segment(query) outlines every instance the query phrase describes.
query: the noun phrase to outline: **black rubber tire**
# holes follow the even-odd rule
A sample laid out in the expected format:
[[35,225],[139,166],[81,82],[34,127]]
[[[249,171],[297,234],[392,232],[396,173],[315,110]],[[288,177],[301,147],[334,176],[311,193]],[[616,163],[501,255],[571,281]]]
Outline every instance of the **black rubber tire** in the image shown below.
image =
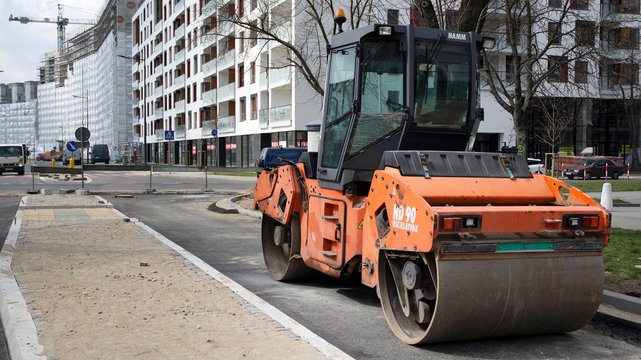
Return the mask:
[[617,179],[619,178],[619,173],[616,171],[612,173],[612,179],[616,180]]
[[589,180],[592,179],[592,174],[590,172],[586,172],[585,175],[585,180]]
[[[261,233],[263,253],[265,264],[270,276],[277,281],[286,281],[304,278],[313,271],[305,265],[300,255],[300,219],[298,215],[292,214],[289,222],[284,225],[263,213]],[[282,231],[280,244],[276,244],[275,239],[276,231]]]
[[568,179],[572,180],[573,178],[574,180],[574,176],[568,176]]

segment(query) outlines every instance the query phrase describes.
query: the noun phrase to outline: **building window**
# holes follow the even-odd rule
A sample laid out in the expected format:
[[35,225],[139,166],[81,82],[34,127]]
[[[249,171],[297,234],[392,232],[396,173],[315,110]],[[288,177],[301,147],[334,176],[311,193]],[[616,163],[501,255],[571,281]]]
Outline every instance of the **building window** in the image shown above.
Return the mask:
[[608,33],[608,40],[611,45],[616,48],[621,49],[639,49],[639,28],[625,28],[611,29]]
[[561,44],[562,36],[562,30],[561,23],[557,22],[549,22],[548,25],[548,39],[549,43],[555,45],[559,45]]
[[251,0],[250,3],[251,10],[253,10],[257,8],[257,0]]
[[640,13],[640,4],[639,0],[610,0],[609,5],[610,3],[610,11],[613,13],[638,14]]
[[581,10],[588,10],[589,8],[589,0],[572,0],[570,4],[570,8],[572,9]]
[[244,70],[244,65],[245,64],[242,63],[238,64],[238,88],[242,88],[244,85],[244,75],[245,77]]
[[244,0],[240,0],[239,2],[238,0],[238,15],[239,17],[243,17],[244,15]]
[[258,118],[258,109],[257,96],[256,94],[252,94],[250,99],[251,113],[251,119],[254,120]]
[[246,119],[247,114],[246,111],[246,99],[245,97],[241,97],[239,102],[240,112],[240,121],[245,121]]
[[557,56],[548,56],[548,70],[549,72],[548,81],[553,82],[568,82],[568,70],[567,57]]
[[399,10],[395,9],[388,9],[387,12],[387,23],[391,25],[398,25],[399,23]]
[[256,64],[255,62],[251,62],[250,65],[250,83],[253,84],[256,82]]
[[580,46],[594,46],[595,42],[595,23],[591,21],[575,21],[575,28],[576,44]]
[[[512,56],[506,56],[506,70],[505,79],[507,83],[513,83],[515,79],[516,71],[515,64],[514,62],[515,58]],[[516,62],[520,62],[520,57],[516,57]]]
[[578,83],[587,83],[588,81],[588,62],[586,61],[576,61],[575,64],[575,81]]
[[549,0],[548,2],[548,6],[554,8],[561,8],[562,6],[562,0]]

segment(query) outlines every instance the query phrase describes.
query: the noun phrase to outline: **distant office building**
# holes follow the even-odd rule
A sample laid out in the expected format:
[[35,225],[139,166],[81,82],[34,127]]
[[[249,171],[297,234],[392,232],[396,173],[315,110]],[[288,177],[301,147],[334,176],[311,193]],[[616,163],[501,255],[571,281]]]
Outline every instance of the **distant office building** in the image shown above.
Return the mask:
[[37,121],[37,81],[29,81],[22,83],[0,84],[0,143],[20,143],[28,145],[31,148],[35,148],[37,141],[36,131]]
[[38,112],[39,122],[38,133],[41,146],[48,149],[74,139],[76,129],[83,126],[90,130],[90,144],[107,144],[116,159],[130,151],[132,129],[131,104],[131,61],[118,55],[130,56],[132,46],[131,27],[131,16],[136,6],[136,2],[131,0],[108,0],[94,27],[83,29],[75,34],[69,34],[62,50],[44,54],[40,69]]

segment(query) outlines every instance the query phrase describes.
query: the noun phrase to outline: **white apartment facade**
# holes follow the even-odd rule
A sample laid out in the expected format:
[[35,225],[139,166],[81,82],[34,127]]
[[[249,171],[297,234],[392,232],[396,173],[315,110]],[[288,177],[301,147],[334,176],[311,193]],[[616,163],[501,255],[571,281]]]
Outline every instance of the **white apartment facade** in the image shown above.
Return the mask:
[[[279,37],[298,46],[309,45],[309,21],[294,0],[145,0],[141,1],[133,17],[133,48],[132,53],[134,136],[139,155],[146,153],[147,161],[192,166],[224,166],[243,167],[252,166],[262,147],[273,146],[304,146],[308,143],[305,125],[320,118],[322,109],[321,98],[303,78],[297,69],[279,66],[291,52],[279,42],[257,39],[249,30],[224,20],[236,16],[247,21],[259,20],[268,8],[268,20],[275,14],[290,14],[275,31]],[[560,69],[559,80],[549,83],[558,90],[543,95],[576,98],[576,119],[562,147],[578,152],[593,145],[599,154],[613,155],[625,142],[624,116],[616,109],[618,102],[610,64],[616,64],[616,56],[626,56],[638,49],[639,9],[637,0],[577,0],[572,2],[572,15],[565,20],[563,27],[569,33],[562,42],[575,41],[569,34],[579,21],[593,23],[597,29],[593,33],[593,45],[605,54],[600,59],[572,63]],[[511,114],[500,107],[485,84],[481,89],[481,105],[485,110],[485,120],[480,126],[475,149],[481,151],[497,151],[504,145],[514,145],[516,140]],[[395,14],[400,23],[407,23],[410,17],[408,3],[380,3],[375,10],[385,15]],[[493,29],[489,34],[498,36],[498,45],[493,56],[494,65],[508,73],[506,60],[511,54]],[[534,136],[536,126],[530,126],[528,147],[530,156],[542,157],[547,150]],[[617,31],[628,34],[634,46],[608,40],[619,37],[611,29],[601,30],[604,20],[614,18]],[[567,0],[541,0],[536,3],[541,10],[550,14],[549,21],[555,21],[554,14]],[[488,21],[500,24],[502,2],[498,0],[491,3]],[[567,80],[575,81],[577,68],[581,69],[583,86],[572,87],[561,84]],[[548,23],[538,23],[537,36],[546,36]],[[541,65],[544,70],[549,66],[545,59]],[[551,49],[548,56],[555,56],[555,49]],[[331,23],[331,14],[327,14],[327,21]]]
[[[134,43],[132,53],[133,58],[134,136],[140,144],[138,154],[146,153],[147,161],[192,166],[252,167],[263,147],[282,146],[307,146],[307,131],[305,125],[321,118],[322,98],[294,67],[286,66],[291,50],[278,41],[262,39],[250,30],[226,20],[232,18],[246,22],[257,21],[269,8],[267,20],[278,24],[272,30],[280,38],[304,52],[316,48],[315,61],[321,84],[324,85],[325,48],[307,35],[317,30],[299,7],[305,6],[292,0],[146,0],[141,2],[133,18]],[[332,23],[333,14],[328,9],[324,17],[328,25]]]
[[[555,70],[541,88],[541,97],[565,99],[574,117],[567,134],[559,149],[576,154],[587,148],[592,148],[597,155],[628,156],[631,142],[641,143],[641,138],[629,139],[631,117],[638,134],[640,121],[639,116],[625,111],[641,101],[639,82],[641,58],[639,50],[639,34],[641,26],[640,0],[540,0],[533,2],[537,17],[531,29],[539,49],[553,42],[539,64],[539,71]],[[514,145],[515,137],[513,132],[511,115],[503,110],[489,92],[489,87],[485,81],[481,88],[482,105],[485,109],[485,120],[480,129],[480,144],[484,150],[496,150],[491,148],[498,140],[499,144]],[[505,14],[505,0],[492,0],[490,4],[484,30],[499,41],[492,55],[492,62],[507,86],[513,85],[508,77],[516,77],[511,68],[512,49],[506,43],[506,30],[503,21]],[[550,149],[536,138],[535,133],[542,130],[535,123],[536,117],[544,116],[539,112],[533,111],[528,117],[528,155],[542,158]],[[525,20],[520,35],[524,45],[527,32]],[[555,35],[554,28],[560,24],[559,32]],[[527,50],[523,46],[518,52],[522,54]],[[568,49],[576,49],[577,57]],[[566,13],[562,12],[564,7],[570,8]]]

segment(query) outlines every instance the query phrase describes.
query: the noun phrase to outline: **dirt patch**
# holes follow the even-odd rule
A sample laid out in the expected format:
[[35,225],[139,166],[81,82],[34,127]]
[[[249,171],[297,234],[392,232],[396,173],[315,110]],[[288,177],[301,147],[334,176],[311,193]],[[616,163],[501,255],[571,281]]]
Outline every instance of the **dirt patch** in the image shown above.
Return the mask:
[[41,210],[26,210],[12,263],[12,268],[37,326],[39,339],[44,348],[44,355],[51,359],[168,359],[206,358],[229,359],[248,358],[277,359],[324,358],[320,353],[262,313],[136,225],[101,211],[77,208],[72,210],[86,213],[83,221],[60,220],[54,210],[52,217]]
[[605,289],[633,297],[641,298],[641,279],[630,279],[620,282],[616,282],[611,279],[613,278],[610,274],[606,273],[605,276]]

